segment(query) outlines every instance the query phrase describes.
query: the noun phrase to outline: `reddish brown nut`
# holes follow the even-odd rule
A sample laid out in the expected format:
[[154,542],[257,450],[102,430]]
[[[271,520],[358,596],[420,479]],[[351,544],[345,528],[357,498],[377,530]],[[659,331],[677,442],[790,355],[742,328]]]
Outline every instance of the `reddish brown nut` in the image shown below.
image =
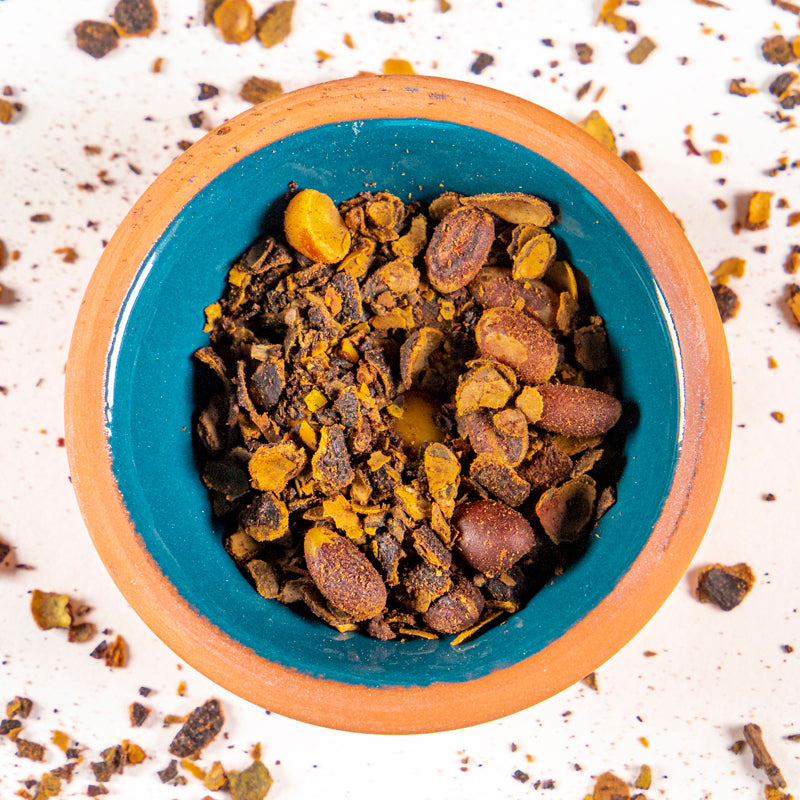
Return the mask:
[[333,605],[349,614],[356,622],[372,618],[385,608],[387,596],[386,588],[377,570],[361,551],[348,539],[326,528],[314,527],[306,533],[304,541],[305,560],[310,576],[324,597]]
[[558,295],[546,284],[537,280],[516,281],[507,270],[494,268],[483,268],[469,286],[470,292],[475,301],[484,308],[507,307],[518,307],[518,301],[522,302],[524,310],[548,328],[555,327],[555,316],[559,301]]
[[524,312],[510,308],[490,308],[484,312],[475,329],[477,342],[483,355],[491,357],[515,370],[521,380],[528,383],[544,383],[550,379],[554,373],[558,362],[558,347],[556,341],[541,324]]
[[484,608],[484,598],[478,589],[464,577],[460,577],[453,588],[443,596],[433,602],[423,616],[423,620],[430,628],[444,634],[455,634],[467,629],[477,622]]
[[429,281],[433,288],[443,293],[451,293],[467,285],[476,275],[485,262],[494,239],[494,224],[489,214],[477,208],[462,207],[446,215],[436,227],[431,237],[425,256]]
[[521,514],[499,501],[480,500],[464,504],[456,510],[453,522],[458,534],[457,547],[461,554],[471,566],[489,576],[497,575],[506,571],[534,547],[536,539],[533,528]]
[[616,398],[603,392],[587,388],[562,384],[551,384],[537,387],[542,397],[543,404],[541,417],[534,425],[549,431],[575,437],[588,437],[603,434],[616,424],[621,414],[621,404]]

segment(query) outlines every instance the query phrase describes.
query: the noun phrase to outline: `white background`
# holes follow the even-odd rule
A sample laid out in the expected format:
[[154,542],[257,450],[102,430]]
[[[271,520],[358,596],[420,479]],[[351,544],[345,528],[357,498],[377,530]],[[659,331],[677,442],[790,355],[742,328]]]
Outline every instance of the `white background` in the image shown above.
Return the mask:
[[[625,55],[639,37],[594,24],[600,3],[587,0],[451,0],[453,9],[442,15],[437,0],[297,1],[293,34],[270,51],[256,42],[226,45],[212,27],[203,27],[201,5],[193,0],[160,0],[160,25],[148,39],[127,39],[107,57],[97,61],[75,48],[74,25],[84,18],[107,20],[113,0],[0,0],[0,87],[10,85],[24,108],[11,125],[0,126],[0,238],[21,256],[0,271],[0,436],[0,536],[14,546],[17,560],[34,568],[0,572],[0,703],[24,694],[36,704],[22,736],[48,744],[45,765],[16,758],[14,744],[0,737],[0,798],[11,798],[25,780],[65,762],[49,738],[57,728],[88,749],[63,797],[84,797],[99,751],[128,737],[145,749],[149,760],[108,782],[109,797],[201,798],[207,793],[191,775],[185,787],[163,786],[154,772],[168,765],[167,747],[176,729],[162,727],[164,714],[184,714],[213,695],[221,699],[227,719],[224,733],[202,754],[201,767],[219,758],[231,770],[247,767],[251,745],[260,741],[275,783],[269,798],[482,798],[540,797],[579,800],[591,792],[595,776],[609,769],[632,784],[643,763],[652,767],[653,785],[647,798],[763,798],[766,776],[752,766],[750,754],[729,751],[747,722],[758,722],[792,789],[800,793],[800,743],[785,738],[800,731],[800,536],[797,494],[800,328],[782,306],[790,276],[782,269],[792,243],[800,245],[800,227],[787,227],[787,211],[773,208],[780,196],[800,210],[798,168],[767,176],[780,157],[800,158],[799,129],[771,118],[779,106],[766,87],[784,69],[763,60],[760,41],[777,32],[798,36],[798,17],[761,0],[727,0],[723,9],[684,0],[646,0],[620,9],[659,45],[644,65],[631,65]],[[631,643],[597,671],[599,691],[578,685],[528,711],[464,731],[411,737],[366,736],[329,731],[266,713],[215,686],[177,658],[136,617],[107,575],[84,528],[68,478],[62,414],[64,363],[78,304],[105,241],[149,182],[179,154],[178,140],[200,138],[187,116],[202,109],[209,128],[246,108],[237,90],[251,74],[280,81],[286,91],[364,70],[378,73],[389,56],[410,60],[417,72],[475,81],[523,96],[576,121],[596,107],[615,130],[621,149],[637,149],[644,163],[643,177],[682,220],[707,272],[732,255],[746,259],[746,275],[732,284],[743,300],[739,316],[726,325],[734,379],[734,425],[728,470],[716,514],[689,572],[657,615]],[[113,671],[88,656],[94,644],[68,644],[63,630],[41,632],[30,617],[30,592],[33,588],[64,592],[93,606],[90,620],[123,635],[130,645],[130,666]],[[698,602],[692,594],[697,569],[710,563],[750,563],[758,581],[742,605],[728,613]],[[757,190],[774,191],[772,224],[765,231],[733,233],[742,199]],[[150,687],[153,712],[145,728],[130,729],[127,709],[142,685]],[[746,98],[728,94],[730,78],[745,78],[760,91]],[[479,76],[469,71],[477,51],[490,52],[496,61]],[[594,46],[594,61],[582,66],[573,51],[579,41]],[[200,80],[220,87],[218,99],[197,101]],[[377,9],[406,16],[391,26],[373,19]],[[80,258],[70,265],[53,251],[73,246]],[[686,155],[686,125],[702,157]],[[714,166],[706,156],[712,147],[723,151],[724,161]],[[591,78],[592,90],[579,102],[575,90]],[[115,183],[106,187],[95,176],[103,168]],[[531,776],[525,785],[511,777],[518,768]],[[50,223],[29,222],[35,213],[51,214]],[[165,58],[161,74],[149,71],[158,56]],[[536,788],[536,780],[555,780],[555,789]],[[85,156],[84,145],[99,145],[100,155]],[[77,189],[85,181],[98,185],[94,193]],[[770,416],[776,409],[786,414],[782,425]],[[712,199],[725,199],[729,208],[718,211]],[[320,64],[318,49],[332,55]],[[254,3],[259,15],[270,2]]]

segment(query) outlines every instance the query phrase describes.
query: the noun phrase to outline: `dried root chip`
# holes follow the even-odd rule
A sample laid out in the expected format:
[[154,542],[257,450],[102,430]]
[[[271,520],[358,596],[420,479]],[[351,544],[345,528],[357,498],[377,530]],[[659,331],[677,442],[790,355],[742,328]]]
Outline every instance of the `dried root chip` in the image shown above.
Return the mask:
[[467,285],[476,275],[486,261],[494,236],[494,225],[491,216],[478,208],[458,208],[446,216],[439,222],[432,235],[425,254],[428,278],[431,284],[436,290],[446,294],[451,293]]
[[796,56],[793,50],[791,42],[786,39],[783,35],[776,35],[766,39],[762,44],[762,52],[764,57],[768,62],[778,64],[783,66],[795,60]]
[[263,46],[269,48],[274,46],[285,40],[292,31],[292,18],[295,4],[293,0],[284,0],[271,6],[256,22],[256,35]]
[[232,800],[263,800],[271,788],[273,781],[267,768],[261,761],[255,760],[246,770],[239,772],[231,770],[227,772],[227,777]]
[[386,603],[386,588],[378,572],[365,556],[352,542],[328,529],[316,527],[305,533],[304,550],[306,564],[312,579],[325,598],[338,608],[344,611],[357,621],[365,620],[375,616],[382,611]]
[[597,110],[592,110],[584,119],[577,123],[579,127],[590,135],[601,144],[613,152],[617,152],[615,137],[609,125]]
[[147,36],[156,28],[158,15],[157,10],[152,0],[118,0],[113,13],[114,24],[120,36],[127,37]]
[[460,482],[461,464],[451,449],[440,443],[431,443],[425,450],[423,459],[424,469],[429,491],[432,497],[446,517],[452,516]]
[[292,198],[287,207],[284,218],[284,229],[288,243],[299,252],[314,261],[325,263],[333,263],[341,261],[350,249],[351,235],[338,210],[329,196],[312,189],[307,189],[299,192]]
[[555,218],[552,208],[547,202],[535,196],[519,192],[504,192],[481,194],[460,198],[461,204],[479,208],[489,212],[506,221],[516,225],[531,225],[543,228],[551,224]]
[[712,273],[712,276],[717,283],[726,284],[730,277],[742,278],[745,273],[746,260],[736,257],[732,257],[722,261]]
[[596,780],[592,796],[592,800],[626,800],[631,797],[629,787],[624,781],[611,772],[607,772],[600,775]]
[[470,478],[504,503],[512,507],[520,506],[527,499],[531,489],[530,484],[519,475],[502,457],[489,453],[479,453],[473,461],[470,467]]
[[129,713],[130,723],[132,727],[141,727],[147,719],[151,711],[151,709],[138,702],[134,702],[129,707]]
[[9,124],[12,120],[15,113],[15,109],[13,104],[1,98],[0,99],[0,124]]
[[722,322],[724,323],[735,317],[739,310],[740,306],[740,300],[736,292],[725,284],[718,284],[712,287],[713,295],[719,311]]
[[283,88],[280,82],[255,76],[252,76],[245,81],[240,90],[239,95],[244,101],[254,104],[265,102],[279,96],[283,93]]
[[471,566],[488,576],[498,575],[507,571],[521,558],[532,550],[536,543],[535,534],[527,520],[518,512],[501,502],[489,500],[480,500],[459,506],[452,522],[458,532],[457,549]]
[[219,700],[211,699],[192,711],[184,724],[174,738],[169,747],[169,753],[180,758],[188,758],[196,755],[215,738],[224,725],[224,718]]
[[621,415],[621,403],[611,395],[592,389],[564,384],[548,384],[537,387],[543,402],[542,413],[535,425],[548,431],[574,437],[590,437],[605,433],[616,424]]
[[728,611],[739,605],[752,588],[755,582],[755,576],[751,568],[746,563],[740,563],[732,566],[727,566],[720,564],[714,564],[703,569],[698,577],[697,596],[700,601],[713,603],[723,610]]
[[751,194],[748,204],[748,209],[746,218],[743,223],[743,227],[749,230],[760,230],[768,227],[769,223],[771,210],[770,205],[773,192],[763,192],[759,191]]
[[383,62],[382,73],[386,75],[403,75],[401,74],[411,75],[415,74],[414,68],[408,60],[400,59],[387,59]]
[[49,592],[43,592],[37,589],[33,591],[31,601],[31,610],[36,624],[43,630],[60,627],[69,628],[72,623],[72,615],[70,609],[70,599],[68,595]]
[[555,315],[558,304],[558,297],[550,287],[538,280],[526,280],[522,282],[514,280],[508,270],[494,267],[483,267],[469,286],[470,294],[479,305],[485,308],[507,307],[522,308],[548,329],[555,326]]
[[204,787],[212,791],[220,791],[225,790],[228,784],[227,775],[220,761],[215,761],[207,771],[203,780]]
[[517,389],[517,383],[513,372],[502,364],[498,364],[491,361],[474,362],[468,371],[459,377],[458,385],[455,394],[456,410],[459,417],[482,408],[495,409],[502,409],[511,398]]
[[747,723],[743,730],[745,740],[750,747],[753,755],[753,766],[764,770],[772,785],[777,789],[785,789],[788,784],[763,741],[763,733],[761,727],[754,723]]
[[43,745],[17,737],[15,741],[17,748],[16,755],[20,758],[24,758],[38,762],[44,762],[46,751]]
[[262,491],[277,493],[282,492],[290,480],[296,477],[307,463],[307,457],[304,450],[291,442],[281,442],[273,445],[266,444],[259,447],[253,455],[248,464],[248,469],[253,487]]
[[542,325],[523,312],[507,308],[492,308],[484,311],[475,329],[476,338],[482,354],[492,358],[512,368],[523,382],[530,383],[545,383],[553,376],[558,360],[558,347],[555,340]]
[[97,59],[102,58],[118,46],[119,35],[116,29],[110,23],[88,20],[84,20],[75,27],[76,40],[78,48]]
[[104,660],[106,666],[114,668],[126,666],[128,661],[128,648],[126,642],[121,636],[117,635],[112,643],[108,645],[103,654]]
[[631,20],[623,17],[617,13],[618,8],[624,3],[624,0],[605,0],[600,10],[596,24],[606,24],[611,26],[619,32],[636,32],[636,24]]
[[340,425],[324,426],[320,433],[319,444],[316,452],[311,460],[313,478],[318,481],[323,491],[328,494],[334,494],[342,490],[352,482],[355,476],[351,464],[350,457],[343,429]]
[[545,532],[555,544],[577,541],[593,517],[596,497],[596,488],[594,480],[586,474],[558,486],[548,489],[541,495],[536,505],[536,515]]
[[247,41],[254,35],[256,27],[252,8],[248,0],[225,0],[213,11],[213,19],[225,42],[230,43],[242,43]]
[[627,57],[630,63],[635,64],[640,64],[644,62],[657,46],[655,42],[648,36],[643,36],[637,43],[628,53]]
[[750,95],[758,93],[757,87],[747,84],[746,78],[741,78],[739,79],[731,79],[729,86],[729,93],[740,96],[746,97]]
[[405,447],[413,452],[417,452],[425,444],[429,442],[440,442],[444,440],[444,433],[435,420],[439,407],[430,396],[422,392],[411,390],[402,395],[402,415],[392,420],[392,425],[395,431],[400,437]]
[[436,328],[423,327],[410,334],[400,349],[400,367],[401,379],[404,386],[409,387],[427,366],[431,355],[442,343],[444,339],[444,334]]
[[512,276],[515,281],[523,282],[541,278],[556,259],[556,241],[549,233],[533,225],[519,226],[515,231],[508,251],[513,260],[512,269]]
[[641,766],[639,774],[636,779],[634,786],[638,789],[647,790],[651,789],[652,777],[652,772],[649,765],[645,764]]
[[28,718],[33,708],[33,703],[29,698],[17,696],[14,699],[8,702],[6,708],[6,714],[9,719],[13,719],[17,717]]

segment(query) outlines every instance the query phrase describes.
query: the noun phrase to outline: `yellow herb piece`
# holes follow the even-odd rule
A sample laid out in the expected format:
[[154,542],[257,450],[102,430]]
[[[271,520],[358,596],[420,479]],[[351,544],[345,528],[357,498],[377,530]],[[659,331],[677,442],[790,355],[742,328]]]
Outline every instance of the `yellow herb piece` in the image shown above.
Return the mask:
[[182,759],[180,763],[185,770],[199,780],[204,780],[206,774],[203,769],[193,762],[187,759]]
[[774,411],[769,415],[779,423],[785,423],[785,414],[780,411]]
[[252,485],[257,489],[278,493],[283,491],[290,480],[297,476],[305,465],[307,457],[304,451],[296,445],[290,442],[283,442],[273,445],[266,444],[259,447],[253,455],[248,465]]
[[72,617],[69,607],[70,600],[68,595],[41,591],[37,589],[32,592],[31,609],[36,624],[43,630],[59,627],[64,628],[69,628],[72,622]]
[[284,218],[284,229],[287,241],[296,250],[314,261],[322,263],[334,263],[342,260],[350,249],[351,235],[331,198],[327,195],[312,189],[306,189],[299,192],[289,201]]
[[343,42],[347,47],[354,50],[356,46],[351,34],[346,32],[343,36]]
[[323,501],[323,516],[333,521],[334,525],[345,533],[349,538],[358,538],[363,531],[360,519],[358,515],[353,509],[351,504],[344,496],[340,495],[331,501],[327,499]]
[[305,396],[304,401],[308,409],[313,413],[327,405],[328,399],[322,392],[315,388],[313,389]]
[[419,254],[425,247],[427,243],[427,222],[424,215],[420,214],[413,218],[408,232],[396,240],[391,243],[393,252],[400,258],[413,258]]
[[122,749],[125,756],[125,760],[127,764],[136,765],[142,763],[147,757],[142,748],[134,743],[124,739],[121,744]]
[[227,783],[227,776],[220,761],[215,761],[206,773],[204,780],[204,787],[212,791],[218,791],[223,789]]
[[407,60],[390,58],[385,60],[383,63],[383,74],[392,75],[406,74],[411,75],[415,74],[413,67]]
[[367,463],[371,471],[376,471],[391,461],[391,457],[379,451],[375,451],[370,456]]
[[540,392],[535,387],[525,386],[515,400],[516,407],[523,412],[528,421],[534,424],[540,419],[543,409],[543,400]]
[[333,55],[323,50],[319,49],[315,51],[315,54],[318,62],[321,63],[331,58]]
[[744,222],[744,227],[749,230],[760,230],[768,227],[771,210],[770,206],[771,202],[772,192],[757,191],[751,194],[748,205],[748,210],[746,219]]
[[648,36],[643,36],[637,43],[627,54],[628,60],[633,64],[640,64],[644,62],[657,46],[655,42]]
[[459,460],[449,448],[441,443],[431,443],[425,450],[423,463],[429,491],[439,509],[447,519],[452,516],[460,481],[461,466]]
[[222,317],[221,307],[219,301],[211,304],[204,309],[206,323],[203,329],[204,333],[209,333],[213,331],[215,322]]
[[559,261],[554,261],[545,274],[544,281],[551,288],[559,294],[563,292],[568,292],[574,299],[578,299],[578,286],[574,271],[569,263],[560,259]]
[[651,768],[645,764],[641,766],[639,774],[634,785],[636,789],[648,790],[651,786],[652,777]]
[[746,260],[736,257],[732,257],[722,261],[712,273],[712,275],[716,282],[726,284],[730,277],[742,278],[745,273]]
[[394,487],[394,493],[396,498],[401,504],[404,510],[413,520],[418,522],[426,518],[429,514],[430,504],[422,495],[419,491],[412,487],[404,484],[400,484]]
[[252,8],[248,0],[224,0],[213,13],[213,21],[227,43],[242,43],[249,40],[255,32],[255,22]]
[[42,775],[34,800],[44,800],[44,798],[59,796],[61,790],[61,778],[48,772]]
[[317,434],[308,422],[304,420],[300,424],[298,430],[298,434],[301,440],[309,449],[316,450],[317,444]]
[[294,0],[285,0],[272,5],[256,22],[256,35],[263,46],[269,48],[278,44],[288,37],[292,29],[292,17],[295,5]]
[[58,748],[65,752],[70,747],[70,737],[65,733],[56,729],[52,735],[51,740]]
[[579,127],[590,135],[601,144],[613,152],[617,154],[617,148],[614,134],[609,125],[597,110],[592,110],[584,119],[577,123]]
[[514,279],[519,281],[536,279],[542,276],[555,259],[556,253],[556,240],[548,233],[543,231],[527,239],[520,247],[514,257],[512,268],[512,275]]
[[723,159],[723,154],[719,149],[715,149],[710,151],[708,155],[711,162],[716,165],[721,163]]

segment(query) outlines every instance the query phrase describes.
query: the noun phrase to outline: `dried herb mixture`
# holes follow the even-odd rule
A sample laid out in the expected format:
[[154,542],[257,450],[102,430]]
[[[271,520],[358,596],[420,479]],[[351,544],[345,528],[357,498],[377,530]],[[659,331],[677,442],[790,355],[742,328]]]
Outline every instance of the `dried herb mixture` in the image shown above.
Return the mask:
[[583,279],[559,254],[560,245],[547,227],[555,220],[552,208],[540,198],[515,192],[467,196],[446,192],[429,203],[405,202],[386,191],[364,192],[336,206],[330,196],[290,186],[282,230],[255,242],[230,270],[222,299],[205,309],[210,343],[194,355],[216,375],[216,390],[198,411],[196,429],[202,456],[202,474],[216,516],[226,521],[225,548],[261,596],[306,608],[339,631],[360,630],[379,639],[459,633],[455,643],[521,605],[586,547],[593,522],[613,504],[620,463],[619,444],[602,443],[621,415],[604,321],[594,313]]

